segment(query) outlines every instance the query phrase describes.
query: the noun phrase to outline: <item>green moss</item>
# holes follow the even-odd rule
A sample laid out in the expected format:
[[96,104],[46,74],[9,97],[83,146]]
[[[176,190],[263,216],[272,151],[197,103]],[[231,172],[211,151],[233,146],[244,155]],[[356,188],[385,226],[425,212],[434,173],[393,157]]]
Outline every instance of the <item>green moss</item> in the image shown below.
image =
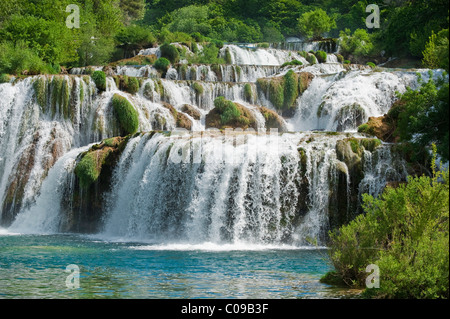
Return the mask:
[[298,87],[298,76],[291,70],[290,70],[285,74],[284,79],[284,109],[289,109],[293,107],[296,100],[299,94]]
[[69,80],[65,78],[64,77],[62,86],[61,99],[62,113],[65,119],[68,119],[69,117],[69,113],[70,93],[70,87]]
[[4,73],[2,74],[0,74],[0,84],[5,83],[9,83],[10,79],[9,75]]
[[80,180],[80,184],[82,188],[88,188],[91,184],[95,183],[100,175],[101,171],[101,167],[106,157],[109,153],[109,152],[99,150],[95,151],[90,151],[84,154],[82,158],[75,168],[75,173]]
[[344,61],[344,57],[340,54],[336,54],[336,55],[338,62],[343,63]]
[[133,77],[129,77],[128,79],[127,88],[127,92],[131,94],[134,94],[138,92],[139,90],[140,84],[139,86],[139,81],[137,78]]
[[232,64],[232,56],[230,51],[228,47],[225,51],[225,60],[226,64]]
[[179,71],[181,75],[182,80],[183,79],[187,79],[188,65],[186,64],[181,64],[179,68]]
[[191,67],[189,71],[190,75],[190,79],[192,80],[196,80],[197,74],[196,68],[195,67]]
[[319,63],[325,63],[327,59],[327,55],[326,52],[320,50],[316,52],[315,55]]
[[349,60],[345,60],[344,59],[343,64],[350,64],[351,62]]
[[158,59],[154,64],[155,69],[159,71],[164,75],[167,71],[168,70],[170,65],[170,61],[167,59],[163,57],[162,57]]
[[367,62],[366,64],[372,68],[375,68],[377,66],[372,62]]
[[284,104],[284,83],[283,79],[278,78],[280,79],[273,79],[270,81],[269,88],[269,98],[271,102],[274,106],[275,108],[280,110],[283,108]]
[[303,65],[303,63],[301,61],[297,60],[291,60],[293,61],[283,63],[281,67],[284,68],[282,67],[290,66],[299,65]]
[[101,71],[96,71],[91,75],[92,79],[96,85],[97,89],[101,92],[106,90],[106,76],[105,72]]
[[196,92],[197,96],[198,96],[202,94],[203,94],[204,90],[203,86],[198,82],[194,82],[193,85],[194,91]]
[[307,62],[311,64],[312,65],[316,64],[317,63],[317,59],[316,59],[315,55],[311,54],[308,54],[306,58]]
[[253,91],[251,85],[248,83],[247,82],[244,86],[244,97],[246,101],[251,103],[253,100]]
[[57,112],[57,106],[62,104],[61,103],[61,95],[63,83],[63,78],[59,76],[54,76],[52,82],[52,94],[51,98],[52,106],[52,117],[53,115],[54,117]]
[[137,111],[134,107],[126,98],[121,96],[115,93],[112,99],[112,103],[114,110],[116,116],[124,135],[132,134],[136,133],[139,127],[139,120]]
[[41,108],[42,111],[44,111],[47,101],[46,88],[47,90],[46,82],[46,78],[42,76],[40,76],[33,82],[33,86],[35,93],[36,99],[38,104]]
[[372,152],[378,147],[382,144],[380,140],[375,138],[371,139],[362,139],[360,140],[360,144],[367,150],[371,152]]

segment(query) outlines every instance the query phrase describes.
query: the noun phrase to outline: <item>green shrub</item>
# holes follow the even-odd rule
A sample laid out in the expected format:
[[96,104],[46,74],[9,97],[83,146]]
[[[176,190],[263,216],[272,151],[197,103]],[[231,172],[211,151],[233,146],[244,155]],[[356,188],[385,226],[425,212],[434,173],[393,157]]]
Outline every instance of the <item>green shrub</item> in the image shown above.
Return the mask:
[[306,59],[308,55],[309,54],[305,51],[299,51],[298,54],[304,58]]
[[170,64],[170,61],[167,59],[163,57],[159,58],[154,64],[155,69],[156,69],[162,73],[165,74],[169,68]]
[[377,66],[372,62],[367,62],[366,64],[372,68],[375,68]]
[[0,84],[3,83],[8,83],[10,80],[9,75],[4,73],[2,74],[0,74]]
[[127,92],[131,93],[129,94],[134,94],[138,92],[139,90],[139,81],[137,78],[133,77],[128,77],[127,88]]
[[253,99],[253,91],[251,85],[248,83],[247,82],[244,86],[244,97],[247,102],[251,102]]
[[300,61],[298,60],[294,60],[292,61],[283,63],[281,67],[282,67],[282,68],[286,66],[298,65],[302,65],[304,64]]
[[344,61],[344,57],[340,54],[336,54],[336,55],[338,62],[343,63]]
[[121,96],[117,94],[114,94],[112,101],[113,108],[121,128],[124,135],[127,135],[136,133],[139,127],[139,120],[137,111],[134,107],[126,98]]
[[344,60],[343,64],[349,64],[352,63],[348,60]]
[[433,176],[408,177],[408,182],[396,188],[388,187],[378,199],[367,194],[363,195],[363,207],[365,212],[347,225],[330,233],[330,256],[338,277],[349,286],[364,287],[367,276],[365,269],[369,264],[376,264],[380,270],[380,289],[366,289],[365,294],[369,296],[377,296],[387,298],[449,298],[449,174],[448,169],[436,173],[434,163],[432,167]]
[[198,82],[194,82],[193,86],[194,90],[195,91],[197,95],[199,95],[203,94],[204,90],[203,86],[199,83]]
[[316,52],[315,55],[319,63],[325,63],[327,59],[327,55],[326,52],[322,51],[321,51],[320,50]]
[[296,74],[291,70],[290,70],[285,74],[284,79],[284,108],[287,109],[291,108],[294,104],[296,99],[297,99],[299,93],[298,90],[298,78]]
[[106,89],[106,74],[102,71],[96,71],[91,75],[92,79],[96,85],[97,89],[100,91],[105,91]]
[[180,55],[176,47],[175,46],[168,43],[164,43],[164,44],[160,46],[161,56],[162,57],[167,59],[173,64],[179,63],[178,62],[180,58]]
[[306,58],[307,62],[311,64],[312,65],[316,64],[317,62],[317,60],[314,54],[308,54]]
[[234,103],[230,102],[232,103],[228,103],[220,117],[221,119],[221,123],[222,125],[226,125],[234,121],[236,121],[240,119],[241,113]]

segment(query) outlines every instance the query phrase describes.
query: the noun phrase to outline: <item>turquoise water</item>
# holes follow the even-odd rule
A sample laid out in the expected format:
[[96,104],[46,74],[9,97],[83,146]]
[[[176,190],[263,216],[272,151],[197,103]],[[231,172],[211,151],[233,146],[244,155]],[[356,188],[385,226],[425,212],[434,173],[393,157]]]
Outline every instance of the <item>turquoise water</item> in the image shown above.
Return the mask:
[[[221,246],[209,244],[197,245],[157,245],[123,242],[112,242],[79,235],[9,235],[1,234],[0,239],[0,298],[162,298],[166,299],[179,298],[259,298],[263,299],[298,298],[331,298],[349,296],[350,292],[328,286],[319,282],[320,277],[331,269],[325,249],[296,249],[291,247],[237,246]],[[79,267],[79,288],[67,288],[66,279],[71,273],[66,271],[67,265],[75,265]]]

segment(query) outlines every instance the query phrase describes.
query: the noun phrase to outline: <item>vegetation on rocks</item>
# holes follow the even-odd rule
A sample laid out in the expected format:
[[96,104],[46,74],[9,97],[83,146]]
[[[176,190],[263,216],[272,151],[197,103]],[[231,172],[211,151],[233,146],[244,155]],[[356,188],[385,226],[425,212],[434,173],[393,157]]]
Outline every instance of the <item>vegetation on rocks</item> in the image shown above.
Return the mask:
[[132,104],[124,97],[118,94],[114,94],[112,100],[112,104],[114,111],[114,113],[117,119],[121,129],[123,135],[127,135],[136,133],[139,127],[139,118],[138,113]]
[[366,279],[368,275],[365,268],[370,264],[376,264],[380,270],[380,286],[376,289],[365,288],[365,295],[387,298],[448,298],[449,294],[449,224],[449,175],[448,170],[436,171],[436,167],[432,166],[433,175],[429,177],[425,176],[408,178],[408,183],[402,184],[395,188],[386,188],[379,199],[365,194],[363,198],[365,214],[359,215],[354,221],[330,233],[330,255],[335,271],[322,278],[326,283],[332,278],[334,283],[341,282],[352,287],[366,287]]
[[209,112],[206,116],[206,128],[217,128],[222,129],[227,128],[240,128],[244,129],[250,128],[257,129],[256,122],[255,118],[247,108],[237,103],[227,100],[223,96],[219,96],[214,102],[215,108]]
[[92,79],[96,85],[97,89],[101,92],[106,90],[106,76],[105,72],[101,71],[95,71],[91,76]]

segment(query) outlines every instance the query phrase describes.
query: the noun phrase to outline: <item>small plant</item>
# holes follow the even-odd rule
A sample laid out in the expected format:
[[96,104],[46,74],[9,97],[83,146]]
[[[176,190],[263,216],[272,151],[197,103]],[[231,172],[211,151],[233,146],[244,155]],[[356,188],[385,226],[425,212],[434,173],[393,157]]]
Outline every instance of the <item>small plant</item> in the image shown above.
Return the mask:
[[105,91],[106,89],[106,76],[105,72],[101,71],[96,71],[91,75],[92,79],[96,85],[97,89],[100,91]]
[[371,68],[375,68],[377,66],[372,62],[367,62],[367,65],[371,67]]
[[197,95],[199,95],[203,94],[204,90],[203,86],[199,83],[198,82],[194,82],[193,86],[194,90],[195,91]]
[[139,121],[138,114],[133,105],[124,97],[118,94],[114,94],[112,99],[112,103],[114,111],[119,123],[122,130],[125,135],[132,134],[136,133],[139,127]]
[[0,84],[3,83],[8,83],[10,80],[9,75],[4,73],[0,75]]
[[343,64],[348,65],[351,63],[349,60],[344,60]]
[[180,55],[176,47],[175,46],[168,43],[164,43],[160,48],[161,53],[161,57],[168,59],[172,64],[178,63],[179,59],[180,59]]
[[321,63],[325,63],[327,59],[327,55],[326,52],[318,50],[315,54],[316,57],[320,64]]

